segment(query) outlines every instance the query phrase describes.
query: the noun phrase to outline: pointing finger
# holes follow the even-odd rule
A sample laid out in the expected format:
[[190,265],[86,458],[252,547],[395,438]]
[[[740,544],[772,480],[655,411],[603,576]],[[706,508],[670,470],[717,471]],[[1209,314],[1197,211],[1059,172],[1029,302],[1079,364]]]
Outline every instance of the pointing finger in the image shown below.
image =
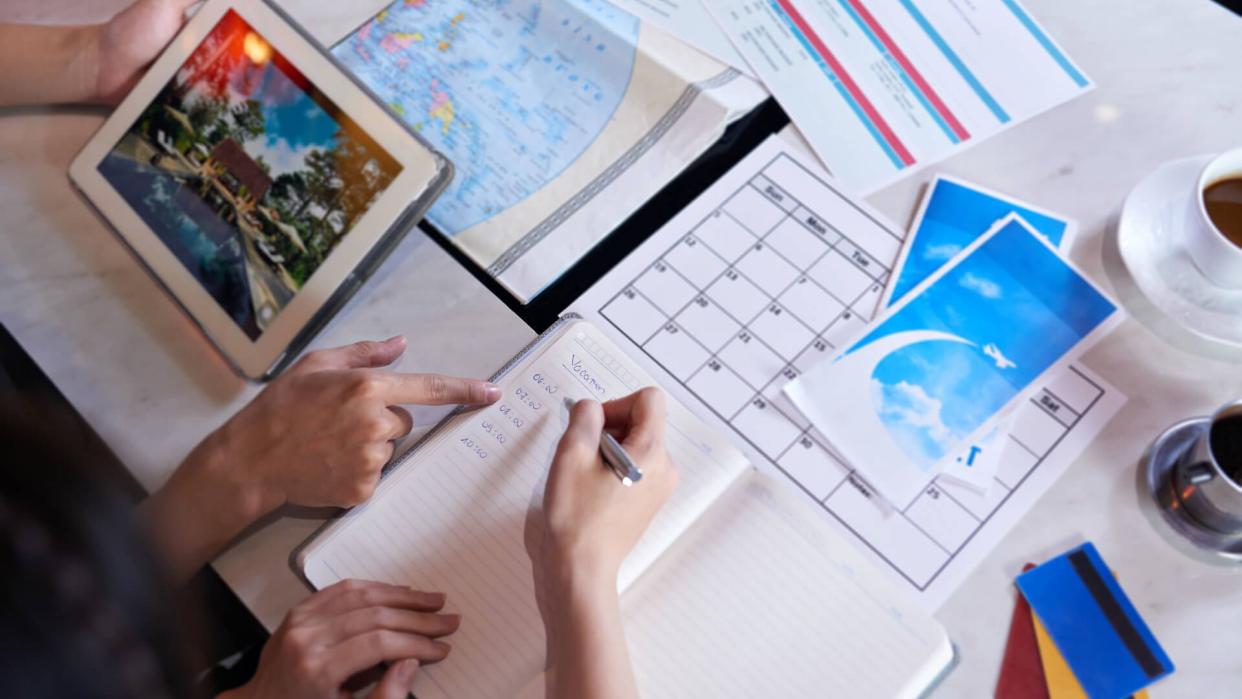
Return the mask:
[[501,390],[495,385],[483,380],[445,376],[436,374],[397,374],[386,374],[389,386],[387,400],[391,404],[446,405],[454,404],[471,405],[488,405],[498,400],[501,396]]

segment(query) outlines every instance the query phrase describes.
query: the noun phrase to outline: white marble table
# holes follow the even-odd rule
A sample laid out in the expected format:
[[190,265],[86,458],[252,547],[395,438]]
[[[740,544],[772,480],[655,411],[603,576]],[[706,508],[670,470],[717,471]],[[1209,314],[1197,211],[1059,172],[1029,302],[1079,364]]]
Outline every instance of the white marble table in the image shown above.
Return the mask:
[[[1097,91],[975,147],[938,168],[1015,194],[1078,219],[1082,229],[1072,257],[1122,299],[1134,318],[1087,355],[1085,363],[1131,397],[1121,414],[939,612],[962,657],[937,695],[975,697],[991,695],[1013,604],[1012,579],[1024,562],[1041,560],[1085,539],[1094,540],[1180,669],[1151,692],[1154,697],[1231,696],[1242,683],[1242,661],[1232,648],[1242,633],[1242,570],[1205,561],[1152,527],[1153,513],[1136,487],[1135,466],[1147,443],[1166,425],[1242,395],[1241,352],[1195,340],[1165,320],[1138,295],[1119,261],[1112,235],[1120,202],[1128,190],[1162,161],[1242,145],[1242,21],[1205,0],[1159,0],[1155,2],[1029,0],[1030,10],[1099,84]],[[255,391],[232,376],[184,319],[71,191],[64,176],[67,164],[101,121],[101,113],[28,111],[0,116],[0,318],[146,486],[156,487],[191,446]],[[315,344],[320,347],[405,331],[412,339],[404,368],[484,375],[533,334],[435,245],[415,232]],[[272,626],[305,591],[287,569],[287,554],[316,524],[314,520],[281,518],[256,531],[214,564],[262,623]],[[126,1],[10,0],[0,7],[0,20],[79,21],[107,16]],[[348,3],[284,0],[285,7],[323,39],[346,32],[385,1]],[[918,174],[874,196],[873,202],[899,222],[907,222],[926,174]],[[436,416],[419,415],[424,426]]]

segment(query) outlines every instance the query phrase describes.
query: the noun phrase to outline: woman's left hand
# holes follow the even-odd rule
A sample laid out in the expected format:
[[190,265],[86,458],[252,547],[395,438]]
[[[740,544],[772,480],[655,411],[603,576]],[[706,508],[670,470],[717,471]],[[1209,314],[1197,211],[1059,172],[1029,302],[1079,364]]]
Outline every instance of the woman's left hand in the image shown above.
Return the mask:
[[187,10],[199,0],[138,0],[104,24],[94,28],[87,51],[94,54],[93,64],[97,67],[94,90],[94,101],[112,104],[118,103],[137,82],[145,70],[158,56],[185,24]]

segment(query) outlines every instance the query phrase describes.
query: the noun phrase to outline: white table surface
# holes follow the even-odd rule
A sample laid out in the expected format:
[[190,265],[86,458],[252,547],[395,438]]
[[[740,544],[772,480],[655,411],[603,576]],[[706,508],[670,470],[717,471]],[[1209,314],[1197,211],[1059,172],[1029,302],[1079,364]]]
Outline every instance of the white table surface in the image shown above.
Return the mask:
[[[936,695],[978,697],[992,694],[1015,598],[1011,581],[1025,562],[1042,560],[1086,539],[1094,540],[1178,667],[1178,672],[1152,689],[1152,697],[1233,696],[1242,680],[1242,659],[1232,648],[1242,633],[1242,570],[1204,560],[1153,526],[1154,513],[1137,487],[1136,464],[1151,439],[1168,424],[1242,396],[1241,352],[1197,340],[1170,323],[1139,296],[1120,262],[1113,234],[1120,202],[1138,181],[1165,160],[1242,145],[1242,20],[1204,0],[1029,1],[1030,10],[1099,85],[1094,92],[976,146],[936,168],[1021,197],[1077,219],[1082,231],[1071,256],[1124,302],[1133,318],[1089,353],[1084,362],[1130,396],[1129,404],[938,613],[959,648],[961,661]],[[257,390],[234,377],[125,250],[72,192],[65,176],[68,163],[101,122],[103,112],[31,110],[0,114],[0,318],[147,488],[158,487],[192,445],[245,402]],[[412,343],[402,369],[487,375],[534,334],[437,246],[415,231],[315,343],[319,347],[406,332]],[[306,591],[288,569],[287,555],[319,522],[284,516],[254,532],[215,563],[218,571],[264,624],[272,627]],[[109,16],[125,0],[9,0],[0,6],[0,21],[82,21]],[[343,34],[385,1],[348,3],[284,0],[285,7],[323,39]],[[901,224],[907,223],[928,173],[924,171],[877,194],[871,201]],[[417,415],[422,426],[437,416],[430,411]]]

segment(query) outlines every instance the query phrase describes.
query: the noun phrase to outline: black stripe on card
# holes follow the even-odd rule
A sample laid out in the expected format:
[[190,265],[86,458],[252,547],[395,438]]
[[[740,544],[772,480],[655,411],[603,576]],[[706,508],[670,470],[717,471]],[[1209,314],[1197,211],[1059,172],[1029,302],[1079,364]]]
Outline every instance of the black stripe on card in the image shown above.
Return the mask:
[[1079,550],[1068,555],[1072,566],[1090,593],[1119,638],[1149,678],[1154,678],[1166,670],[1160,661],[1156,657],[1115,598],[1100,574],[1084,551]]

